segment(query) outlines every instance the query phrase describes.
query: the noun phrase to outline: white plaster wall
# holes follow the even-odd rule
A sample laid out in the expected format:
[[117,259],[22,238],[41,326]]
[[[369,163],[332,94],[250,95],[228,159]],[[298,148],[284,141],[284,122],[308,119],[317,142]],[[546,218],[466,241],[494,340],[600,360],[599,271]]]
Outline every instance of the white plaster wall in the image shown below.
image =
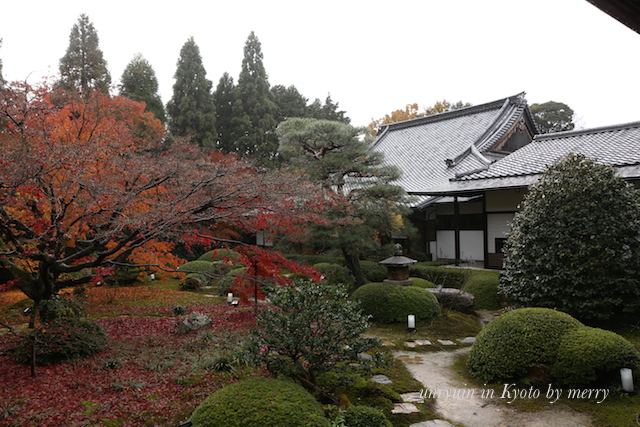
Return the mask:
[[[484,261],[484,255],[483,230],[460,230],[460,255],[462,261],[470,260],[479,261]],[[437,241],[434,255],[438,258],[455,259],[455,232],[452,230],[440,230],[436,232]]]
[[510,213],[503,213],[493,214],[489,213],[487,216],[487,226],[488,248],[488,253],[496,253],[495,242],[495,238],[505,238],[506,234],[509,230],[511,221],[513,220],[514,214]]

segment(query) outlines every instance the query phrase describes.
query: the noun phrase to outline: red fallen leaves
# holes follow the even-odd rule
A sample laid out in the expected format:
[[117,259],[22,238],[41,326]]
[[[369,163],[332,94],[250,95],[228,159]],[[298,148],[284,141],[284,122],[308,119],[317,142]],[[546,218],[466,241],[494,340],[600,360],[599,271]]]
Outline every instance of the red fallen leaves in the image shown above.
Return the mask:
[[[0,392],[0,425],[13,425],[46,427],[95,425],[118,426],[164,425],[171,426],[187,419],[195,408],[209,395],[219,388],[248,376],[265,376],[265,372],[248,368],[238,368],[232,375],[195,367],[194,362],[205,358],[224,353],[255,324],[251,309],[232,308],[219,300],[205,300],[199,295],[199,303],[188,304],[188,311],[198,311],[211,317],[213,322],[210,328],[181,335],[176,334],[175,323],[183,318],[166,313],[161,316],[144,316],[144,307],[137,307],[135,315],[119,315],[95,320],[105,328],[110,340],[109,349],[93,357],[71,363],[36,368],[37,376],[31,379],[28,366],[17,364],[10,355],[3,354],[16,340],[12,338],[0,340],[0,377],[3,383]],[[155,296],[161,301],[175,299],[180,292],[156,288]],[[119,292],[141,291],[143,303],[146,295],[155,289],[137,287],[133,288],[118,288]],[[90,298],[99,297],[105,290],[99,288],[90,290]],[[159,305],[150,305],[145,308],[154,314],[159,309]],[[120,307],[121,313],[132,307]],[[89,309],[100,311],[98,306]]]

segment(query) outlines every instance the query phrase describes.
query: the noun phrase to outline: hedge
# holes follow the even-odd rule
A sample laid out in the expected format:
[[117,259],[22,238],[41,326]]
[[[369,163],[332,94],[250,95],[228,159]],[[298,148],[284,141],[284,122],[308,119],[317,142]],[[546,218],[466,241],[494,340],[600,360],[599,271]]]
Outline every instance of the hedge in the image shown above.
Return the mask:
[[431,292],[416,286],[403,286],[387,283],[370,283],[360,287],[352,294],[351,298],[359,302],[366,314],[371,315],[374,321],[385,323],[398,322],[406,322],[409,314],[415,315],[417,320],[434,318],[439,312],[439,305],[437,299]]

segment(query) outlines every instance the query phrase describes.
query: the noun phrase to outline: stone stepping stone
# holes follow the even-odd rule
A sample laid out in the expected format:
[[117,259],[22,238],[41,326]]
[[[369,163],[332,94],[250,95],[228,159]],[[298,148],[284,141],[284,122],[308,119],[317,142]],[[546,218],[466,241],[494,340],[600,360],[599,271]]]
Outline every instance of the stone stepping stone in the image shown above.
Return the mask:
[[456,345],[456,343],[450,340],[439,340],[441,339],[437,340],[439,344],[446,346]]
[[397,403],[395,404],[394,405],[394,409],[392,409],[391,413],[394,414],[406,414],[417,413],[421,411],[412,403]]
[[411,348],[415,348],[417,345],[417,343],[413,342],[404,342],[404,345],[407,347]]
[[384,346],[394,346],[396,345],[392,342],[388,341],[382,341],[381,345]]
[[476,337],[466,337],[459,341],[462,344],[472,344],[476,341]]
[[427,340],[416,340],[414,341],[417,345],[422,346],[428,346],[432,345],[431,341]]
[[371,379],[371,381],[382,384],[392,384],[392,382],[387,376],[379,374],[380,375],[374,375]]
[[421,392],[409,392],[411,393],[407,393],[401,394],[403,401],[403,402],[416,403],[424,403],[424,398]]
[[369,354],[365,353],[359,353],[357,356],[359,360],[362,360],[369,361],[373,360],[373,356]]
[[427,421],[423,421],[418,423],[411,424],[410,427],[455,427],[455,426],[444,420],[431,420]]

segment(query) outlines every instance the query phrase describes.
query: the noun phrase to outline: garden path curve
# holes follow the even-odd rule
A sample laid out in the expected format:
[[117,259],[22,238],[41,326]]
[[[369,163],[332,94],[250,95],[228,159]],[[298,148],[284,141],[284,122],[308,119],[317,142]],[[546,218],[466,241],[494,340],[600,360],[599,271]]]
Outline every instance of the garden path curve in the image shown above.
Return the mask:
[[589,417],[562,407],[550,405],[550,410],[530,413],[519,412],[501,402],[494,402],[501,399],[496,395],[493,399],[483,398],[481,390],[475,390],[460,381],[452,367],[456,355],[467,351],[471,348],[467,347],[452,351],[442,351],[430,353],[396,352],[394,356],[403,361],[413,376],[424,385],[425,389],[440,393],[440,397],[436,398],[435,410],[442,418],[471,427],[593,427]]

